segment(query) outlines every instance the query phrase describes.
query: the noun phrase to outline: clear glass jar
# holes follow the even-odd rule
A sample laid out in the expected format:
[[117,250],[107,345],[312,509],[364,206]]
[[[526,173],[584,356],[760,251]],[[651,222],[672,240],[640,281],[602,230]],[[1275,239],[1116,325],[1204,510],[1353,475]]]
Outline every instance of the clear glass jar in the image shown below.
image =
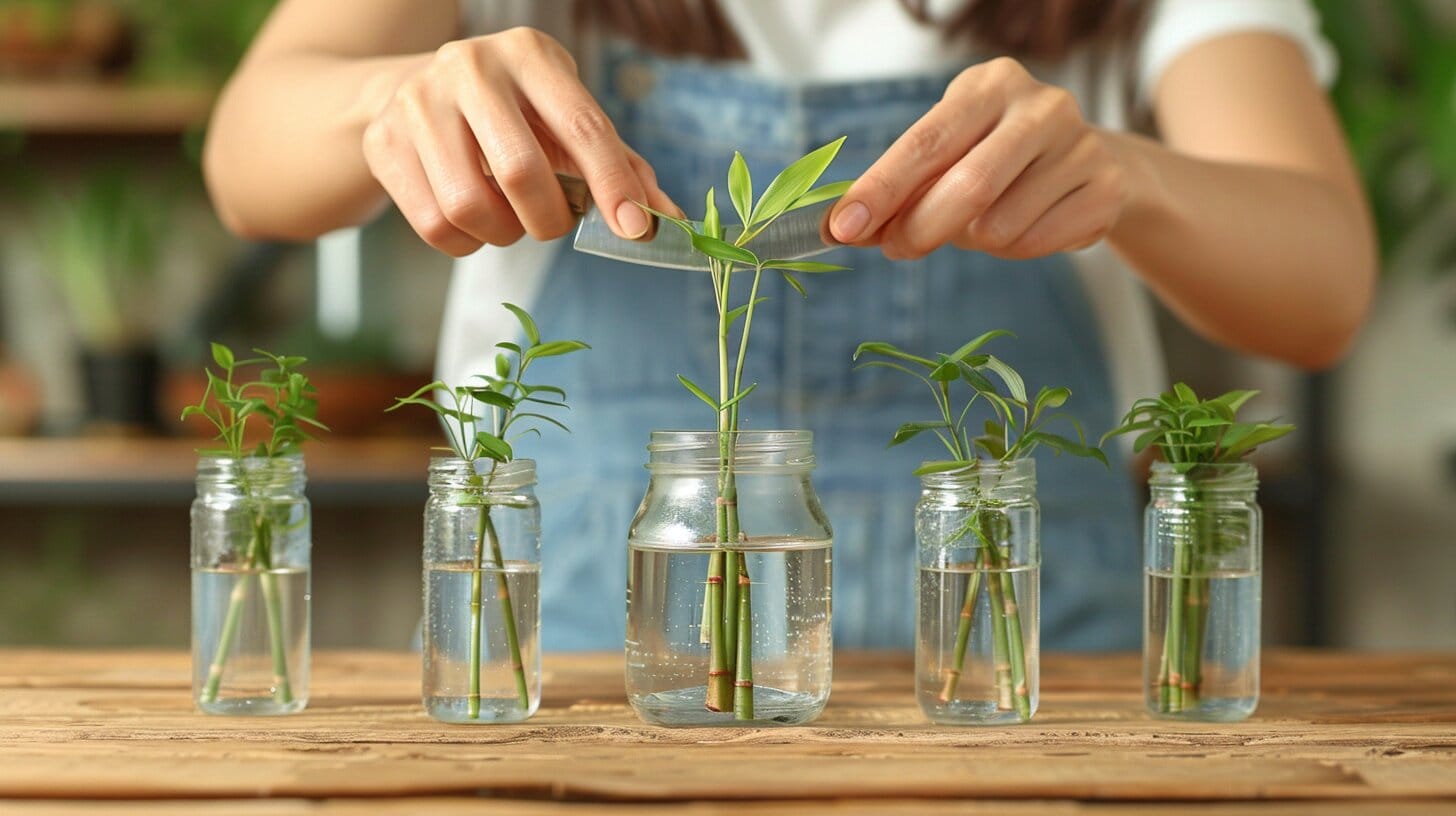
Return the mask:
[[304,462],[300,455],[272,458],[205,455],[199,460],[196,481],[197,494],[191,508],[192,630],[193,694],[199,710],[215,714],[266,715],[296,713],[306,706],[309,688],[310,632],[310,506],[304,495]]
[[960,725],[996,725],[1026,721],[1035,713],[1039,700],[1039,629],[1040,511],[1035,496],[1035,462],[1026,459],[1009,462],[984,462],[965,470],[922,476],[922,495],[916,509],[916,533],[919,557],[919,579],[917,589],[916,690],[921,709],[934,723]]
[[629,701],[644,721],[665,725],[768,725],[805,723],[818,715],[828,699],[831,676],[831,529],[812,485],[812,435],[806,431],[674,432],[653,432],[649,446],[649,485],[630,528],[627,600],[626,685]]
[[422,702],[429,716],[450,723],[515,723],[531,716],[539,707],[541,686],[539,637],[540,509],[535,493],[536,462],[525,458],[502,464],[483,459],[472,463],[453,457],[436,457],[429,468],[429,496],[424,516],[423,581],[425,617],[422,640],[423,665]]
[[1262,537],[1262,513],[1256,501],[1257,470],[1247,463],[1198,466],[1181,475],[1169,463],[1155,462],[1150,480],[1150,502],[1145,513],[1144,678],[1147,708],[1156,717],[1204,721],[1236,721],[1248,717],[1258,704],[1259,689]]

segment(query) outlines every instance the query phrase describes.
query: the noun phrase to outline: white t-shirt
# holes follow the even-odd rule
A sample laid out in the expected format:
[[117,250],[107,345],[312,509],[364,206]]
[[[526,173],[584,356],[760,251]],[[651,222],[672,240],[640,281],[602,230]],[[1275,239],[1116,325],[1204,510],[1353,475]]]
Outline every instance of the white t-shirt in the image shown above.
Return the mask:
[[[752,69],[780,81],[800,83],[870,79],[938,72],[973,64],[994,55],[979,53],[963,38],[946,38],[937,27],[918,23],[897,0],[717,0],[746,49]],[[1203,41],[1232,32],[1263,31],[1285,35],[1301,47],[1318,82],[1328,86],[1336,72],[1335,54],[1319,32],[1319,20],[1308,0],[1157,0],[1138,40],[1128,52],[1094,61],[1088,53],[1075,54],[1057,65],[1028,65],[1041,80],[1068,88],[1078,99],[1085,116],[1102,127],[1126,130],[1145,113],[1163,71],[1180,55]],[[530,307],[558,245],[525,239],[509,247],[486,247],[456,263],[445,312],[437,368],[442,377],[452,383],[489,368],[497,341],[511,339],[518,327],[509,314],[494,305],[506,300]],[[1137,397],[1165,389],[1166,374],[1147,293],[1139,281],[1105,245],[1098,245],[1072,255],[1099,324],[1117,404],[1128,405]],[[481,34],[523,24],[541,28],[571,46],[571,0],[463,0],[465,34]],[[927,5],[934,18],[949,17],[963,0],[931,0]]]

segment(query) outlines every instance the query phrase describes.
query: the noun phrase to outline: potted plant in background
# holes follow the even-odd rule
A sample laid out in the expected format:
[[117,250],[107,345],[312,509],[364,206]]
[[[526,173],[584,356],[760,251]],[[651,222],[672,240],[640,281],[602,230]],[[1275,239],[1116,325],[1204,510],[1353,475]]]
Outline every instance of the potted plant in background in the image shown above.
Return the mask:
[[[1108,462],[1099,449],[1086,445],[1079,423],[1058,411],[1072,395],[1067,387],[1043,387],[1030,398],[1022,377],[999,357],[980,351],[990,340],[1010,334],[1000,329],[974,338],[953,352],[923,358],[884,342],[865,342],[855,352],[856,361],[868,354],[882,359],[864,361],[859,367],[885,367],[916,377],[930,389],[938,418],[905,423],[891,436],[891,447],[930,432],[945,447],[950,459],[927,462],[915,471],[923,486],[915,517],[920,579],[917,588],[916,685],[920,707],[932,721],[944,724],[996,724],[1028,721],[1035,712],[1039,701],[1039,616],[1040,510],[1035,495],[1035,468],[1031,455],[1038,447]],[[1076,432],[1075,440],[1046,430],[1056,420],[1065,420]],[[971,431],[971,410],[980,401],[991,415]],[[969,396],[960,410],[952,400],[952,386],[969,388]]]
[[754,200],[751,174],[741,154],[735,154],[728,172],[728,192],[741,227],[725,230],[711,188],[701,223],[653,213],[686,232],[695,250],[706,257],[717,310],[717,395],[680,373],[681,384],[714,412],[714,431],[653,431],[649,448],[649,486],[629,531],[627,686],[629,700],[642,719],[659,724],[790,724],[812,720],[827,702],[831,670],[830,599],[830,530],[808,476],[814,465],[811,434],[806,431],[743,431],[739,424],[741,403],[757,385],[744,382],[746,354],[763,274],[779,274],[802,295],[806,293],[796,274],[834,271],[843,267],[808,261],[761,259],[751,250],[752,241],[786,212],[841,195],[849,182],[814,187],[843,144],[841,138],[792,163]]
[[536,324],[524,309],[503,303],[521,322],[526,344],[500,343],[493,374],[478,375],[469,384],[453,387],[437,380],[398,400],[388,411],[418,404],[438,415],[449,440],[448,455],[431,460],[424,531],[423,705],[432,718],[457,723],[522,721],[534,713],[540,702],[539,602],[540,543],[540,508],[534,492],[536,469],[533,460],[516,458],[512,441],[540,430],[540,423],[566,430],[565,424],[540,410],[567,407],[565,391],[555,386],[526,383],[525,376],[534,361],[584,350],[589,346],[576,340],[542,341]]
[[160,363],[154,341],[153,297],[164,217],[162,198],[150,191],[134,173],[104,168],[85,179],[74,195],[57,194],[45,200],[38,232],[42,250],[81,347],[79,363],[83,388],[85,421],[93,430],[152,431],[158,427],[157,401]]
[[208,383],[199,402],[184,409],[181,418],[200,416],[215,428],[221,449],[201,451],[191,521],[193,695],[197,706],[206,713],[256,715],[296,713],[306,707],[309,683],[311,509],[303,491],[305,479],[301,445],[312,438],[308,428],[327,429],[315,419],[317,406],[313,387],[299,368],[306,360],[254,350],[261,357],[237,360],[230,349],[214,342],[211,352],[218,371],[207,370]]
[[1258,473],[1244,458],[1259,446],[1289,434],[1293,425],[1237,421],[1236,413],[1257,391],[1233,391],[1205,401],[1181,382],[1171,392],[1137,401],[1120,424],[1103,438],[1136,432],[1135,453],[1154,445],[1163,460],[1153,464],[1145,522],[1144,685],[1148,710],[1160,718],[1235,722],[1249,716],[1258,704],[1259,688],[1262,543],[1262,515],[1256,500]]

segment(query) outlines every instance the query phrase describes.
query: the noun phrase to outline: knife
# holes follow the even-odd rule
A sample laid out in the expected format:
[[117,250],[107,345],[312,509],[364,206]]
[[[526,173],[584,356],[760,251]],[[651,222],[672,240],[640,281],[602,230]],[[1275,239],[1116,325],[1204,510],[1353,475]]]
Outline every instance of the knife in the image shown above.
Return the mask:
[[[674,225],[660,224],[650,239],[630,240],[621,238],[611,231],[600,211],[592,204],[586,184],[581,178],[557,175],[572,211],[584,215],[572,245],[577,251],[640,265],[696,271],[709,271],[708,258],[694,250],[686,233]],[[831,237],[828,225],[828,215],[837,199],[829,199],[782,214],[753,240],[750,248],[760,259],[797,260],[824,253],[841,245]],[[731,242],[743,232],[741,226],[724,226],[724,240]],[[701,222],[693,221],[694,228],[701,229]]]

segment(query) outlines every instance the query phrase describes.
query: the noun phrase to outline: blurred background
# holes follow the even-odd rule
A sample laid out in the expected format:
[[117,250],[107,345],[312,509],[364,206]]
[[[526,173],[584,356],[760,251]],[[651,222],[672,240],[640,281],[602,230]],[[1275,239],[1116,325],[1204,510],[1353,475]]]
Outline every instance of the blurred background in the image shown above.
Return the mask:
[[[336,432],[308,453],[314,520],[315,645],[397,647],[406,643],[419,613],[419,523],[432,427],[425,414],[380,416],[392,397],[429,380],[450,263],[423,245],[397,217],[311,245],[246,243],[228,236],[210,212],[197,158],[209,104],[274,0],[0,0],[0,645],[181,646],[188,638],[188,505],[201,430],[176,421],[180,408],[199,394],[207,339],[307,356],[322,396],[321,416]],[[1265,642],[1373,648],[1456,648],[1456,0],[1321,0],[1325,29],[1343,64],[1334,99],[1363,173],[1381,231],[1384,266],[1375,313],[1352,356],[1333,372],[1312,376],[1219,351],[1163,319],[1171,375],[1207,392],[1250,386],[1265,391],[1249,413],[1295,421],[1300,432],[1260,453],[1266,513]]]

